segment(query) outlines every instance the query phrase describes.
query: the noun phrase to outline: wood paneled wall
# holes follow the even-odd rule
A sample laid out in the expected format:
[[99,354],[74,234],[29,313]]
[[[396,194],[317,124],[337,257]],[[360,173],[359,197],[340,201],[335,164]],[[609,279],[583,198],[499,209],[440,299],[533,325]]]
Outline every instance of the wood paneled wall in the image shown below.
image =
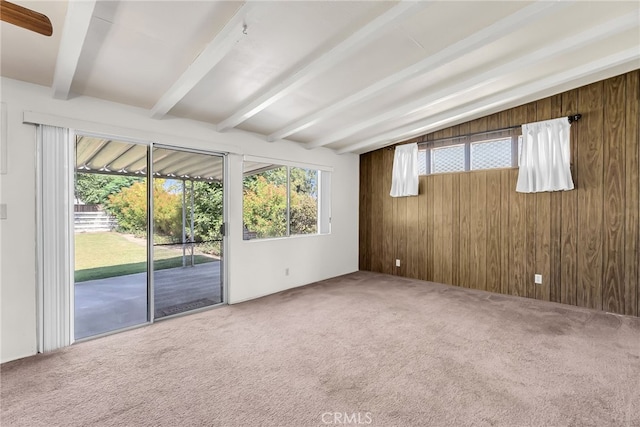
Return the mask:
[[[364,154],[360,157],[360,269],[398,275],[500,293],[552,301],[634,316],[639,316],[640,212],[640,131],[639,124],[640,70],[635,71],[427,135],[426,140],[466,134],[581,113],[583,118],[571,126],[572,171],[575,191],[529,194],[515,193],[518,169],[507,169],[420,176],[420,197],[394,198],[389,197],[394,150],[387,148]],[[543,285],[534,284],[535,273],[543,274]],[[395,267],[395,259],[401,259],[401,267]]]

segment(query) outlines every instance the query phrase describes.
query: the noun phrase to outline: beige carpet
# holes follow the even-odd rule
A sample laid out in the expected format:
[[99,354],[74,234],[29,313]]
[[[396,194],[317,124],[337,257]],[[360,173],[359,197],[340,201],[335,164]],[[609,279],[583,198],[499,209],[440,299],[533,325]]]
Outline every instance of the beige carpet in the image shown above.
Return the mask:
[[76,345],[57,352],[5,364],[1,368],[1,426],[103,425],[122,426],[308,426],[341,425],[414,426],[640,426],[640,319],[632,318],[365,272],[360,272],[249,302],[183,317]]

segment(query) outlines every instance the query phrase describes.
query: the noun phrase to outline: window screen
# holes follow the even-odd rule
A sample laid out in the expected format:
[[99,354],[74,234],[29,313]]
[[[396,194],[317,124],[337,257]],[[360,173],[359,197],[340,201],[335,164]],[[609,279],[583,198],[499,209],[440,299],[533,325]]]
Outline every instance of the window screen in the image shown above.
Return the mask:
[[455,146],[450,146],[432,149],[431,156],[431,173],[438,173],[464,171],[465,169],[465,152],[464,145],[453,145]]
[[512,138],[503,139],[473,143],[470,145],[471,165],[471,170],[487,169],[502,168],[506,168],[512,165]]

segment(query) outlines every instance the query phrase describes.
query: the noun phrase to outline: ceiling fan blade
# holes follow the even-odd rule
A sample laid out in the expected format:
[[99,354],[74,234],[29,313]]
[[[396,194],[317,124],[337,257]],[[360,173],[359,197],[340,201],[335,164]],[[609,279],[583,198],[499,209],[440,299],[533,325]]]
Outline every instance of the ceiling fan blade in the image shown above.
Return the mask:
[[51,36],[53,31],[51,22],[47,16],[29,9],[4,0],[0,0],[0,20],[7,22],[12,24],[35,32],[47,36]]

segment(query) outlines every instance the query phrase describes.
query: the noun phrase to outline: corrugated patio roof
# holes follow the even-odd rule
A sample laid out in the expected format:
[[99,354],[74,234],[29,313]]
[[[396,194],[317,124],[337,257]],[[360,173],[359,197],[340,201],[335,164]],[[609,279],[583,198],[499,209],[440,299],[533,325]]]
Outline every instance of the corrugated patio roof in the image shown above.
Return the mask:
[[[147,146],[103,138],[84,136],[78,136],[76,144],[76,172],[134,176],[144,176],[147,172]],[[155,148],[153,155],[153,171],[154,177],[206,181],[222,181],[224,163],[221,157],[201,155],[196,155],[192,152],[163,148]],[[262,163],[244,161],[244,176],[270,169],[277,166]]]

